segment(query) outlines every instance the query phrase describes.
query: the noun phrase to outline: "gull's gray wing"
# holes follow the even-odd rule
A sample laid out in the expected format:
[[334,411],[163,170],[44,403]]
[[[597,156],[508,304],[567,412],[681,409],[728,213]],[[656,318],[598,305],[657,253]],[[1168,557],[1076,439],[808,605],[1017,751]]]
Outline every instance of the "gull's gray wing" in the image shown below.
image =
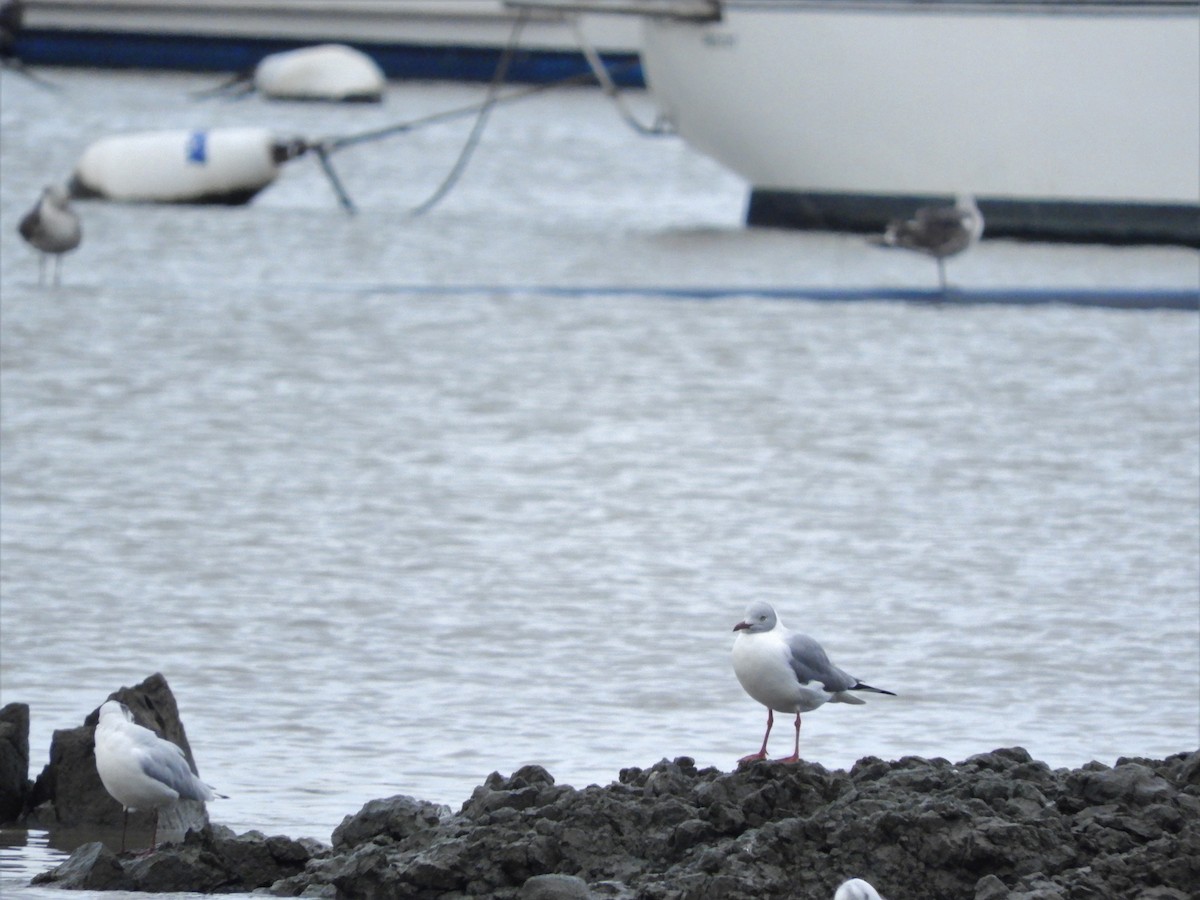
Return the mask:
[[829,693],[836,693],[852,689],[858,684],[858,680],[832,665],[826,653],[817,641],[805,634],[792,634],[787,641],[791,666],[801,683],[820,682]]
[[192,771],[181,748],[171,742],[154,736],[155,743],[144,741],[137,746],[135,752],[139,766],[144,774],[176,791],[182,799],[204,801],[212,799],[211,791]]
[[27,212],[20,221],[18,228],[20,234],[26,241],[32,241],[40,226],[40,200],[39,203]]
[[890,222],[884,239],[885,243],[923,252],[936,257],[950,256],[963,250],[970,244],[972,235],[968,220],[968,214],[954,206],[922,207],[916,211],[913,218],[908,220],[898,220]]
[[914,237],[928,252],[949,256],[961,251],[969,245],[971,234],[965,213],[954,206],[925,207],[917,212],[915,220],[916,227]]

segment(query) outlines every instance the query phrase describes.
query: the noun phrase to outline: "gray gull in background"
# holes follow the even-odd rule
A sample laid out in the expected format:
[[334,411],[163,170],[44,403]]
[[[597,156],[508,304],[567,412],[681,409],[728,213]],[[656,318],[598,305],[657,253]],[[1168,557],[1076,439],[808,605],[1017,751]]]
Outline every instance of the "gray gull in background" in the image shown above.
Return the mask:
[[882,900],[881,896],[871,884],[862,879],[856,878],[847,881],[840,885],[834,896],[834,900]]
[[848,692],[866,691],[896,696],[892,692],[872,687],[832,665],[826,653],[813,638],[788,630],[778,618],[772,605],[757,600],[747,608],[744,620],[733,627],[737,633],[732,652],[734,671],[739,682],[750,696],[768,708],[767,728],[760,752],[740,759],[739,763],[762,759],[767,756],[767,744],[773,723],[773,711],[796,713],[794,754],[779,761],[796,762],[799,758],[799,741],[801,714],[815,709],[827,702],[861,704],[866,702]]
[[18,230],[21,236],[39,252],[39,285],[44,283],[46,255],[53,255],[55,259],[54,284],[59,285],[61,265],[61,255],[78,247],[82,237],[81,221],[70,207],[68,194],[62,187],[49,186],[44,189],[38,202],[20,221]]
[[891,221],[888,225],[882,240],[885,245],[906,248],[934,257],[938,264],[939,282],[942,293],[946,293],[945,259],[969,249],[979,241],[984,229],[984,221],[972,195],[959,195],[954,206],[932,206],[918,209],[912,219]]
[[154,813],[154,832],[150,849],[156,848],[159,810],[181,800],[208,801],[221,796],[194,774],[181,748],[134,722],[132,713],[126,705],[111,699],[100,707],[98,724],[95,731],[95,755],[97,771],[106,790],[125,810],[121,849],[123,853],[129,811],[153,809]]

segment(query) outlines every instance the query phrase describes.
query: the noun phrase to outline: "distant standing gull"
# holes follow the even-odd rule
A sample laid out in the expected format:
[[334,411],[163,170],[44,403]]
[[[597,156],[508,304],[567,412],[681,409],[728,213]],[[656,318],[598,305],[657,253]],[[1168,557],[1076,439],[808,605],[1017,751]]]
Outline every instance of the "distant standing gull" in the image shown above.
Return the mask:
[[54,284],[59,285],[62,254],[77,248],[81,242],[82,232],[79,218],[70,207],[69,198],[65,190],[58,186],[46,186],[38,202],[22,219],[18,229],[22,237],[40,252],[39,263],[39,285],[44,283],[46,255],[53,255],[55,259]]
[[918,209],[912,219],[891,221],[883,237],[883,244],[914,250],[933,257],[937,261],[941,293],[946,293],[945,259],[963,252],[976,244],[983,234],[984,221],[972,195],[959,195],[954,206],[932,206]]
[[128,707],[118,701],[110,700],[101,705],[95,736],[95,754],[97,771],[107,792],[125,808],[121,848],[123,853],[129,811],[154,809],[154,828],[151,849],[156,847],[159,810],[181,800],[208,801],[221,796],[193,773],[181,747],[161,738],[152,731],[135,723]]
[[812,637],[793,632],[785,627],[770,604],[757,600],[747,608],[744,620],[733,627],[737,633],[732,652],[734,671],[739,682],[750,696],[768,708],[767,728],[760,752],[741,758],[740,763],[766,758],[768,740],[773,724],[773,711],[795,713],[795,747],[792,755],[779,761],[798,762],[801,714],[814,710],[827,702],[861,704],[866,702],[848,692],[867,691],[896,696],[892,692],[872,687],[832,665],[823,648]]

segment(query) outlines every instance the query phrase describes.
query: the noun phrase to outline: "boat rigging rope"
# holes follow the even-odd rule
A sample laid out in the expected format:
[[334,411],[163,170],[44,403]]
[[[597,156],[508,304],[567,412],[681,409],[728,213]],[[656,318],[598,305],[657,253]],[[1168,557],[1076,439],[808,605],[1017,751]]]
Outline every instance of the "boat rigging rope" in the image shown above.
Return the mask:
[[454,165],[446,177],[430,197],[409,212],[411,216],[417,217],[432,209],[452,188],[460,178],[481,138],[483,129],[496,102],[519,43],[520,35],[529,16],[528,10],[523,10],[514,23],[512,31],[488,88],[488,92],[476,118],[470,134]]
[[[431,114],[420,118],[350,135],[306,141],[306,149],[315,153],[331,180],[337,180],[329,161],[334,152],[360,144],[379,140],[418,129],[425,126],[439,124],[472,115],[478,115],[485,104],[489,104],[493,107],[527,98],[558,88],[594,83],[596,77],[590,72],[575,75],[549,83],[533,85],[493,97],[484,103],[477,103]],[[339,191],[339,198],[348,212],[355,212],[354,205],[343,191]]]
[[[468,138],[454,165],[441,183],[428,198],[408,212],[410,216],[417,217],[432,209],[458,181],[478,144],[485,124],[491,111],[497,104],[522,98],[556,85],[544,85],[503,96],[500,92],[518,45],[520,34],[528,17],[528,11],[523,11],[516,20],[489,86],[487,96],[482,103],[434,114],[415,120],[352,135],[327,138],[306,142],[306,149],[313,152],[337,195],[341,205],[348,213],[355,214],[356,208],[331,162],[333,152],[358,144],[381,139],[417,128],[474,113],[476,119]],[[580,80],[578,76],[568,80]]]
[[519,45],[520,35],[529,16],[529,10],[522,10],[516,20],[488,87],[485,99],[479,103],[431,114],[417,119],[350,135],[329,137],[306,142],[306,148],[314,153],[345,210],[352,215],[357,209],[332,165],[331,156],[339,150],[473,114],[475,121],[465,143],[449,173],[429,197],[407,213],[415,218],[427,212],[443,199],[460,179],[481,139],[483,130],[493,108],[500,104],[512,102],[557,88],[599,82],[605,93],[615,103],[621,116],[638,134],[658,136],[674,133],[660,123],[648,127],[636,119],[625,103],[604,60],[585,38],[575,18],[573,25],[580,49],[588,63],[590,71],[548,83],[535,85],[507,93],[500,93]]
[[630,110],[600,55],[586,38],[580,24],[580,20],[577,16],[572,18],[572,28],[581,52],[605,93],[615,105],[621,118],[637,133],[647,136],[657,136],[673,134],[673,129],[661,118],[650,126],[644,125]]

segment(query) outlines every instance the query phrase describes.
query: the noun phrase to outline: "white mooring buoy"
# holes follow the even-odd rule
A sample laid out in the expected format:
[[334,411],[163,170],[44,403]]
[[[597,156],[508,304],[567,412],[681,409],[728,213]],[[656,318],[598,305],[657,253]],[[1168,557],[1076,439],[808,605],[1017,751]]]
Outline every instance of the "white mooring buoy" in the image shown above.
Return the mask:
[[340,102],[380,102],[385,89],[387,79],[375,61],[363,52],[342,44],[323,44],[269,55],[261,60],[255,70],[253,78],[254,87],[266,98],[293,100],[318,100]]
[[244,204],[276,178],[282,163],[305,152],[307,146],[300,140],[281,140],[269,131],[255,126],[198,130],[155,131],[105,137],[88,146],[78,162],[71,179],[72,196],[131,202]]

